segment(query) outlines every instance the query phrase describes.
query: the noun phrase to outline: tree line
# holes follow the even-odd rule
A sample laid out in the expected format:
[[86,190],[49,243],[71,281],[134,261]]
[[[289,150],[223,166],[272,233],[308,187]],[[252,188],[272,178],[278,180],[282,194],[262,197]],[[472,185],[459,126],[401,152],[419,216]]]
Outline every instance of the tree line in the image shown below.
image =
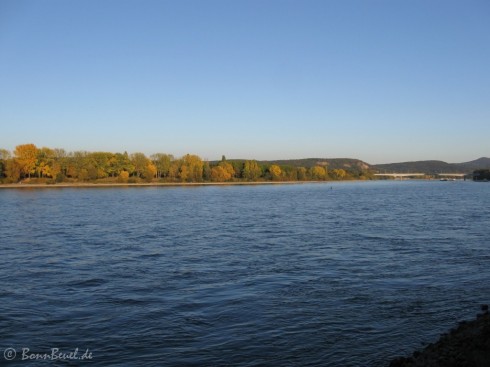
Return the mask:
[[13,152],[0,148],[0,182],[5,183],[15,183],[19,182],[34,183],[89,182],[114,182],[127,183],[150,182],[223,182],[246,181],[311,181],[358,179],[371,179],[370,172],[356,173],[341,169],[328,170],[326,165],[317,165],[309,168],[274,164],[262,164],[255,160],[228,160],[223,156],[221,161],[211,162],[204,160],[197,155],[187,154],[182,157],[177,158],[170,154],[159,153],[148,156],[140,152],[131,154],[123,153],[78,151],[68,152],[63,149],[54,149],[45,147],[39,148],[32,144],[17,145]]

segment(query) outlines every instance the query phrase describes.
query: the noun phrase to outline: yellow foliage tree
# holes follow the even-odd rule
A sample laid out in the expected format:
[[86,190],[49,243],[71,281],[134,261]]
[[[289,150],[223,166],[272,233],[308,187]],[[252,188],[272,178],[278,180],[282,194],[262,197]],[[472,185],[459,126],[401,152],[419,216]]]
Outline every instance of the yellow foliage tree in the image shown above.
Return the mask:
[[119,181],[124,183],[128,182],[129,176],[129,172],[123,170],[123,171],[120,172],[118,178]]
[[[203,175],[203,168],[204,164],[200,157],[196,155],[186,154],[182,159],[181,173],[180,178],[184,181],[202,181]],[[183,169],[185,172],[185,179],[182,175]],[[186,167],[186,169],[183,168]]]
[[19,145],[15,147],[14,153],[17,161],[20,167],[22,173],[26,175],[30,178],[30,174],[35,172],[36,165],[37,161],[37,155],[38,151],[37,147],[33,144],[25,144],[23,145]]
[[235,175],[235,171],[233,165],[225,161],[223,161],[219,163],[218,166],[223,168],[223,169],[226,173],[226,180],[228,180],[232,179]]
[[271,165],[269,168],[269,173],[270,173],[273,180],[279,180],[281,176],[282,172],[281,168],[277,165]]
[[253,181],[258,179],[261,175],[262,171],[260,167],[256,161],[245,161],[244,166],[242,174],[243,178]]
[[312,167],[311,170],[310,174],[313,180],[314,179],[319,180],[323,180],[326,178],[327,172],[325,168],[317,165],[317,166]]
[[346,175],[347,174],[345,170],[341,169],[335,169],[331,171],[333,177],[337,179],[342,180]]
[[230,180],[232,177],[231,173],[225,169],[222,165],[214,166],[211,170],[211,180],[217,182],[222,182]]

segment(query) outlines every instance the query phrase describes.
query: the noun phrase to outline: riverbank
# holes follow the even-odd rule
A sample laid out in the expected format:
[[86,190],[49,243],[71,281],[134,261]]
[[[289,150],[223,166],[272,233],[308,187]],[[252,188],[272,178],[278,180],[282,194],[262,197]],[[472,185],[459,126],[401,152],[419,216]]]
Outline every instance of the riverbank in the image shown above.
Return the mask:
[[453,329],[448,333],[442,334],[440,338],[436,343],[430,344],[420,351],[415,351],[410,357],[400,357],[393,360],[388,367],[490,367],[490,316],[488,312],[488,305],[482,305],[481,308],[483,312],[479,314],[475,320],[460,322],[457,328]]
[[66,183],[44,184],[29,184],[25,183],[7,184],[0,184],[0,189],[16,189],[20,188],[24,189],[35,188],[87,188],[110,187],[157,187],[162,186],[166,187],[189,186],[236,186],[259,185],[287,185],[302,184],[321,183],[328,184],[334,182],[353,182],[352,180],[350,181],[264,181],[242,182],[177,182],[173,183],[169,182],[161,183],[163,182],[153,183]]

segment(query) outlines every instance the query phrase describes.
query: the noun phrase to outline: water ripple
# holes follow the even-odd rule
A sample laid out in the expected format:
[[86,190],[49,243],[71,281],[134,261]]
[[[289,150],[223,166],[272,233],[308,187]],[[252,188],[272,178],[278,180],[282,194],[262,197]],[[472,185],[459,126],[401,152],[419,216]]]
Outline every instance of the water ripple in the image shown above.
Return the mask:
[[0,190],[3,217],[0,221],[2,260],[0,268],[0,347],[24,347],[44,353],[53,347],[92,349],[96,365],[133,366],[382,366],[393,356],[404,354],[433,339],[461,319],[474,316],[475,305],[488,302],[487,282],[490,272],[487,237],[490,224],[490,186],[459,182],[449,185],[438,182],[375,182],[320,185],[126,189]]

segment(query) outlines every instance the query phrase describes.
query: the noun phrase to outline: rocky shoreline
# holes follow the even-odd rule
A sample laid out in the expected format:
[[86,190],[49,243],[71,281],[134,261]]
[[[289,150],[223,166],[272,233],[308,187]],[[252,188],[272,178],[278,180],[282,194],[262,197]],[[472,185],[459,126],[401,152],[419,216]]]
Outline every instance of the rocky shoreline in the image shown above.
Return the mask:
[[471,321],[464,321],[460,322],[457,328],[452,329],[449,333],[443,334],[437,342],[430,344],[420,351],[415,351],[410,357],[399,357],[391,361],[389,367],[490,367],[490,316],[488,310],[488,305],[482,305],[481,308],[482,313],[478,314],[476,319]]

